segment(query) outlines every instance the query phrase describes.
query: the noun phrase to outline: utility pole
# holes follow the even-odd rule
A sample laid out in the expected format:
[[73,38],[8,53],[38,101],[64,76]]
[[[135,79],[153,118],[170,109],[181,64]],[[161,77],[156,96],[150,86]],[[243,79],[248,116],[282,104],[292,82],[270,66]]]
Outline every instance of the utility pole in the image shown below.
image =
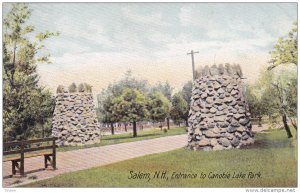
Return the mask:
[[199,53],[198,51],[194,52],[192,49],[190,53],[187,53],[187,55],[191,55],[192,59],[192,66],[193,76],[193,80],[195,80],[195,71],[194,58],[194,54]]

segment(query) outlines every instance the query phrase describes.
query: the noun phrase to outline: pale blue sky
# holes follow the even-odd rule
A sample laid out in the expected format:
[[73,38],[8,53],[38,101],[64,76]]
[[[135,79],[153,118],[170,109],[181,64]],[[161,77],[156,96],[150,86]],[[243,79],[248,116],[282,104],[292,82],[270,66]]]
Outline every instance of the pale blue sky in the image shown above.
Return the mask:
[[[30,7],[33,11],[30,21],[35,26],[37,31],[60,31],[61,35],[46,42],[47,52],[51,53],[53,65],[39,65],[39,71],[42,83],[53,89],[59,84],[84,81],[93,85],[95,93],[107,86],[108,83],[118,79],[127,69],[132,69],[135,74],[149,80],[151,83],[167,80],[173,85],[178,88],[191,78],[191,58],[185,54],[192,49],[200,52],[196,57],[196,66],[215,63],[237,62],[241,64],[246,75],[251,80],[256,78],[259,66],[266,63],[269,58],[269,52],[279,37],[286,35],[291,28],[293,22],[297,20],[297,3],[292,3],[31,3]],[[10,5],[6,3],[3,10],[5,15]]]

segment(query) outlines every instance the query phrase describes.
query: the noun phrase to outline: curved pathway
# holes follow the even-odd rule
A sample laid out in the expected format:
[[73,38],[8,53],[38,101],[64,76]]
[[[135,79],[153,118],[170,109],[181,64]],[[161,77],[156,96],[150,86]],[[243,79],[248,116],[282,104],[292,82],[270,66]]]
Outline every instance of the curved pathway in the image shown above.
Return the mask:
[[[57,170],[53,171],[49,170],[43,170],[44,157],[34,157],[25,159],[25,172],[27,176],[23,178],[9,178],[11,171],[11,162],[3,162],[3,187],[11,187],[29,183],[39,180],[50,178],[60,174],[87,169],[92,167],[101,166],[125,160],[150,154],[165,152],[184,147],[187,143],[187,134],[177,135],[146,140],[117,144],[97,147],[57,153]],[[261,132],[267,129],[267,124],[262,127],[253,126],[253,132]],[[12,184],[17,180],[23,181],[21,183],[14,185]],[[29,179],[30,176],[37,176],[36,180]]]

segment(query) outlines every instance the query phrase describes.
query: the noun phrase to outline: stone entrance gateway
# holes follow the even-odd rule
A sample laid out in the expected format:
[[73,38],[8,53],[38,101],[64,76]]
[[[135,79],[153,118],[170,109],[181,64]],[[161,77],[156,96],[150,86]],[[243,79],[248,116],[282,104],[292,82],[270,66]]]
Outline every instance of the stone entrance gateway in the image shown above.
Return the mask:
[[241,79],[242,73],[239,65],[234,65],[226,64],[224,68],[222,64],[217,67],[216,65],[209,67],[207,66],[203,69],[197,70],[197,76],[193,84],[193,88],[189,114],[188,143],[187,148],[195,150],[220,150],[233,148],[237,148],[254,143],[252,127],[250,120],[250,115],[247,104],[244,97]]
[[57,143],[59,146],[70,145],[79,145],[90,144],[99,142],[100,136],[100,125],[97,120],[96,115],[95,108],[92,95],[91,90],[83,88],[79,90],[80,92],[75,91],[70,93],[67,89],[59,85],[56,98],[56,104],[54,112],[53,121],[52,136],[56,137],[58,138]]

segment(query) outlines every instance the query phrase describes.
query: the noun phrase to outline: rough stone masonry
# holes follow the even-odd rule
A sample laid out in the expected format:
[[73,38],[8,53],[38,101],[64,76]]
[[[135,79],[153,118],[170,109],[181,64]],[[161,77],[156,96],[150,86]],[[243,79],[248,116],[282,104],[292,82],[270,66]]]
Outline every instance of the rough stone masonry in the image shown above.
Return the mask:
[[241,79],[242,73],[240,66],[236,65],[225,64],[225,68],[221,63],[218,67],[214,65],[210,67],[206,66],[204,68],[197,71],[196,78],[193,83],[192,95],[189,114],[188,143],[187,148],[195,150],[221,150],[233,148],[237,148],[254,143],[254,137],[252,131],[252,126],[250,120],[250,115],[247,104],[244,97]]
[[96,118],[96,113],[94,107],[92,93],[84,91],[71,93],[64,87],[60,86],[57,93],[56,100],[56,104],[54,112],[53,121],[52,136],[56,137],[59,139],[56,141],[59,146],[73,145],[77,145],[92,144],[100,141],[100,126]]

